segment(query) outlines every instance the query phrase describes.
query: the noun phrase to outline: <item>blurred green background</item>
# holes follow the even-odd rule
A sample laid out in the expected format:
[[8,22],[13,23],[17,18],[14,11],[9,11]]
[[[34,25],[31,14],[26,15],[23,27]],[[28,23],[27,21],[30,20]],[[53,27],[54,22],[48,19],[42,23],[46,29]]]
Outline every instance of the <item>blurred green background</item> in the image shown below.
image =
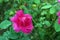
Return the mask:
[[[57,14],[57,13],[60,9],[60,2],[59,4],[57,0],[0,0],[0,40],[60,40],[60,26],[57,22],[57,18],[58,18],[56,14]],[[24,13],[27,13],[32,15],[33,19],[33,21],[34,29],[31,34],[25,34],[21,32],[17,33],[13,30],[11,20],[10,22],[10,18],[14,15],[17,10],[21,10],[20,9],[24,10]]]

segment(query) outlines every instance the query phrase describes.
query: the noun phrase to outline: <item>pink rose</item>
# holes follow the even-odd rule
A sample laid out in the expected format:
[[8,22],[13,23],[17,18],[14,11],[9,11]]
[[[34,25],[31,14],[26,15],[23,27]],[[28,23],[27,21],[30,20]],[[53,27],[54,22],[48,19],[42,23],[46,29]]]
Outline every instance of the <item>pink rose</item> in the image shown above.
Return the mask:
[[28,34],[26,33],[31,33],[32,29],[33,30],[32,17],[30,14],[24,14],[23,10],[18,10],[17,12],[16,10],[16,14],[9,20],[11,20],[13,24],[13,30],[14,28],[15,32],[18,32],[23,31],[21,32]]

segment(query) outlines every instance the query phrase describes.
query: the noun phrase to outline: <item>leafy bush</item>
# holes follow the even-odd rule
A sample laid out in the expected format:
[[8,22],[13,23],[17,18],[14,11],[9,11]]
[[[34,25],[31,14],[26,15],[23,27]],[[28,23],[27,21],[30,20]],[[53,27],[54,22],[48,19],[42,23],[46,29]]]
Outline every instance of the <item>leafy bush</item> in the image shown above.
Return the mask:
[[[0,40],[60,40],[60,26],[57,21],[57,17],[56,12],[57,14],[58,10],[60,10],[60,3],[57,2],[57,0],[0,0]],[[32,15],[33,19],[34,30],[33,30],[31,34],[25,34],[21,32],[17,33],[13,30],[11,20],[10,22],[10,18],[14,15],[17,10],[21,10],[20,9],[24,10],[24,13],[27,13]]]

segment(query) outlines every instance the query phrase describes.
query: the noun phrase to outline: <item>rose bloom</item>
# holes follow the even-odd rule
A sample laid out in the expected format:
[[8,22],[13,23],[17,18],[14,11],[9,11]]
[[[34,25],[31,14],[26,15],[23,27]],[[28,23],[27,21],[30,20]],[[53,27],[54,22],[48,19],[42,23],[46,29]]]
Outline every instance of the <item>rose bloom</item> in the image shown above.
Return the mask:
[[19,10],[15,12],[17,13],[11,18],[9,19],[11,20],[13,25],[13,30],[14,28],[15,32],[18,32],[23,31],[21,32],[28,34],[26,33],[31,33],[32,29],[33,30],[32,17],[30,14],[24,14],[24,11],[23,10]]

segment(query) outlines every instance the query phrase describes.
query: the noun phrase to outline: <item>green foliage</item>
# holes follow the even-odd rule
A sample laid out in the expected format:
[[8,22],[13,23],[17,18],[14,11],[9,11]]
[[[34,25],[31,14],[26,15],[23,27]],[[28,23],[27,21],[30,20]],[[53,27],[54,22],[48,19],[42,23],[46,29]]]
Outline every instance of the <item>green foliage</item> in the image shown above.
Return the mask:
[[50,22],[48,21],[44,21],[44,24],[49,27],[51,26]]
[[4,2],[2,1],[4,0],[0,0],[0,3]]
[[42,24],[40,23],[36,23],[35,27],[42,27]]
[[0,40],[7,40],[9,39],[3,36],[0,36]]
[[56,11],[55,7],[51,7],[53,8],[50,8],[50,14],[54,14]]
[[42,16],[47,14],[47,12],[46,11],[42,11],[41,16],[42,14]]
[[41,9],[48,9],[52,7],[52,5],[50,4],[46,4],[48,5],[44,5]]
[[7,20],[3,20],[5,21],[1,22],[0,27],[1,29],[5,29],[9,27],[11,24],[11,22]]
[[58,20],[56,20],[54,24],[54,29],[55,27],[56,32],[60,32],[60,25],[58,24]]
[[34,0],[34,4],[35,2],[38,6],[40,4],[40,0]]
[[6,32],[4,32],[3,36],[4,36],[11,39],[17,39],[18,37],[19,36],[15,33],[12,33],[8,31]]

